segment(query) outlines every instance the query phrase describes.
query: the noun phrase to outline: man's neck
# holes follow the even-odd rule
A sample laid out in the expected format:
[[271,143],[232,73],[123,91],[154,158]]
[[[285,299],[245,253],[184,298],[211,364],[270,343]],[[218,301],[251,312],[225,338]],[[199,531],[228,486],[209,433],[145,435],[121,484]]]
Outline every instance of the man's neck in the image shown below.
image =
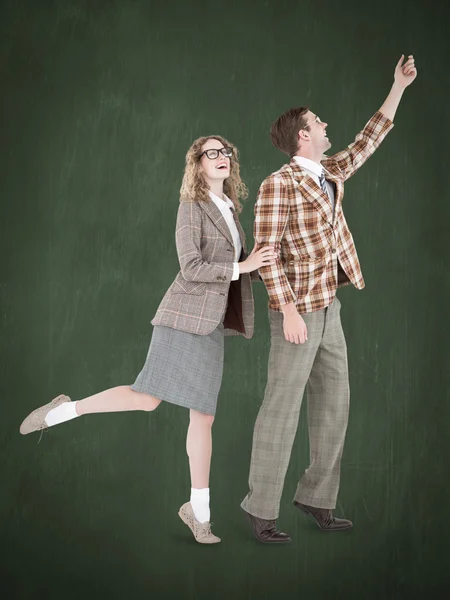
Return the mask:
[[311,152],[301,151],[300,151],[296,153],[296,156],[302,157],[310,160],[318,164],[319,165],[321,165],[322,154],[319,155]]

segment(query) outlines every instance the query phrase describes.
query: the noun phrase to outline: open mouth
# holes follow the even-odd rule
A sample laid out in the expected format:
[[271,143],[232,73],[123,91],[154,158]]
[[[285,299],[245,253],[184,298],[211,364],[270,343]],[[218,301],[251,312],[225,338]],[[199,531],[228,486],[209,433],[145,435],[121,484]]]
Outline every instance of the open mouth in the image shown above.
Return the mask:
[[221,170],[226,170],[228,167],[226,163],[223,163],[219,165],[216,168],[216,169]]

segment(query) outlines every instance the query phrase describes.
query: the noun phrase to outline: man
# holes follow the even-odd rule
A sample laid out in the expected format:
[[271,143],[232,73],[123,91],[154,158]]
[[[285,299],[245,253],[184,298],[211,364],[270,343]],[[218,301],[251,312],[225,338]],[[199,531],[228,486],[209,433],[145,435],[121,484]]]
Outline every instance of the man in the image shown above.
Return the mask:
[[342,206],[344,184],[374,152],[392,128],[394,116],[404,90],[417,76],[413,55],[405,63],[403,54],[395,69],[393,86],[384,103],[348,148],[330,157],[322,154],[332,146],[326,134],[327,124],[306,107],[291,109],[276,119],[271,128],[272,143],[292,159],[261,184],[255,208],[254,234],[257,248],[272,244],[278,255],[276,264],[259,268],[269,296],[269,316],[271,336],[267,384],[264,399],[255,424],[249,480],[250,491],[240,506],[248,513],[257,540],[269,543],[290,542],[290,537],[275,527],[284,481],[297,428],[303,392],[307,387],[310,464],[298,483],[293,505],[314,519],[323,531],[342,531],[352,527],[351,521],[333,517],[339,487],[340,465],[348,419],[349,389],[346,344],[340,320],[340,303],[336,296],[336,289],[351,283],[360,290],[365,286],[353,240],[344,216]]

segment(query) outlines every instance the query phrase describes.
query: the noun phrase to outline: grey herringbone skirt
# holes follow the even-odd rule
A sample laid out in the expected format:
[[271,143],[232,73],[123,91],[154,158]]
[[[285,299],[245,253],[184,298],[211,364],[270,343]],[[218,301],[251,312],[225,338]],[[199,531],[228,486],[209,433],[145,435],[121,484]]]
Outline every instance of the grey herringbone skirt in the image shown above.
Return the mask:
[[154,326],[150,345],[145,363],[134,384],[130,386],[133,390],[149,394],[161,400],[211,415],[215,415],[217,400],[222,380],[224,353],[224,332],[223,323],[220,323],[216,329],[208,335],[198,335],[163,326]]

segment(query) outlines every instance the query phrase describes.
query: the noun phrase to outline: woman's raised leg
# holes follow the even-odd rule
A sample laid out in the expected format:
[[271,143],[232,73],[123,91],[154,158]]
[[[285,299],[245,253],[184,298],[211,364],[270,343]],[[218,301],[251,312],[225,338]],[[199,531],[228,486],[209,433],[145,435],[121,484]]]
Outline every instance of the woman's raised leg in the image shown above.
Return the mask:
[[62,423],[85,414],[108,412],[118,412],[136,410],[151,411],[157,408],[162,401],[150,395],[132,390],[129,386],[117,386],[72,403],[68,396],[62,395],[55,398],[49,403],[35,410],[27,416],[20,426],[20,431],[23,435]]
[[117,412],[138,410],[147,411],[152,411],[158,407],[161,401],[150,395],[132,390],[129,386],[125,385],[111,388],[90,396],[76,402],[76,411],[79,416],[86,414],[109,412]]

